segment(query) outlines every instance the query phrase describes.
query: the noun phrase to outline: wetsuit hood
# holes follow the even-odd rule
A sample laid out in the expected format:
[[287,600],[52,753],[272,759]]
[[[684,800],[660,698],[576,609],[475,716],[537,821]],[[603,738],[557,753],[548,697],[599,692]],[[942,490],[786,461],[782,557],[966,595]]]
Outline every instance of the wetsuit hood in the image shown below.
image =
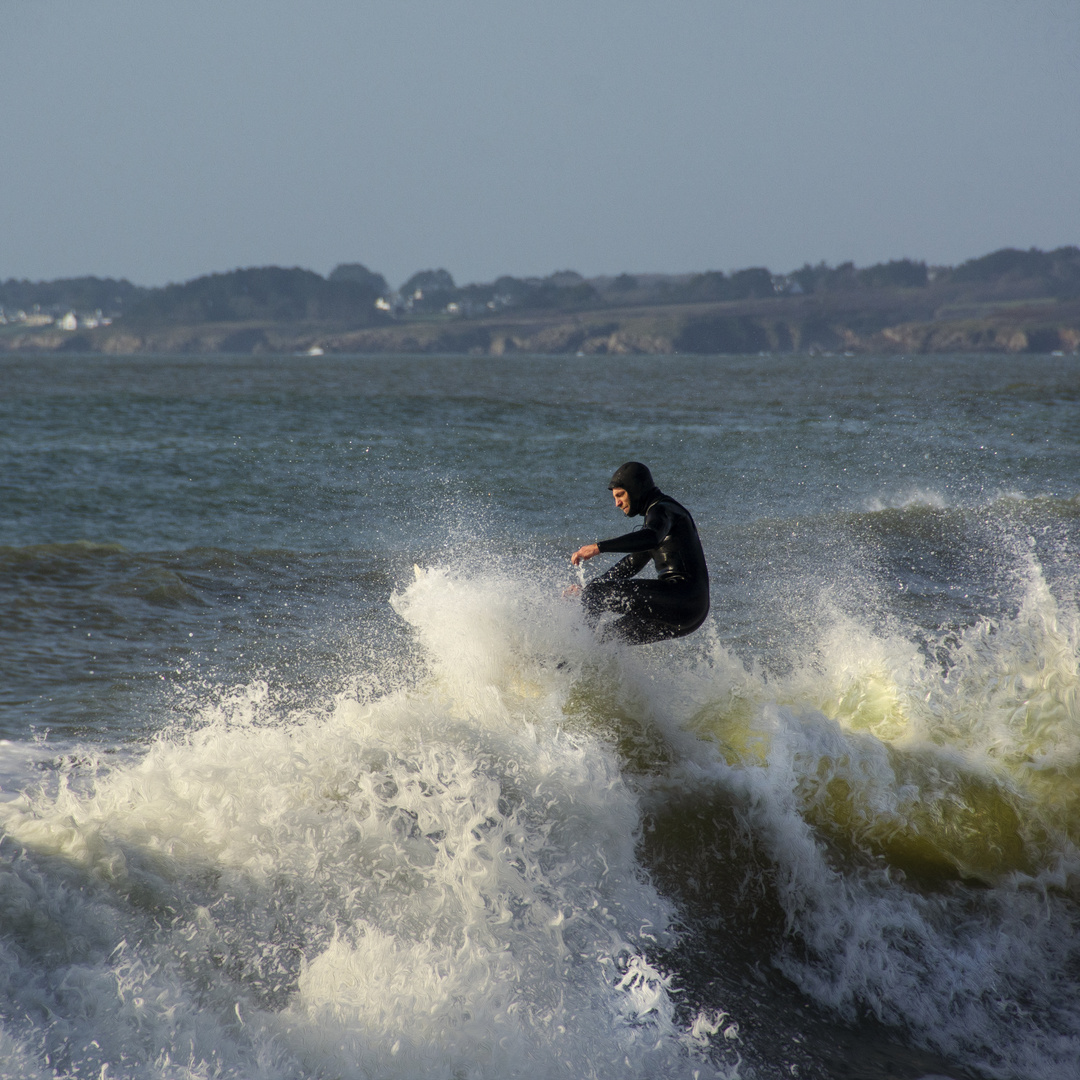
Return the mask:
[[645,465],[632,460],[620,466],[612,476],[608,486],[609,490],[621,488],[627,491],[630,501],[629,516],[639,516],[648,508],[653,491],[658,493],[650,471]]

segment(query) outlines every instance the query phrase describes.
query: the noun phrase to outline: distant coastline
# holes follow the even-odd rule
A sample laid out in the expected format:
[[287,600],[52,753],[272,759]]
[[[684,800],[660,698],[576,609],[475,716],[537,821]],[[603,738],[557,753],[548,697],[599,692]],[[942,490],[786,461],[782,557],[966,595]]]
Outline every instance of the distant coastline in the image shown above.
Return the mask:
[[153,290],[111,279],[85,278],[33,283],[13,279],[0,283],[0,353],[209,354],[425,353],[430,354],[731,354],[843,352],[877,354],[984,352],[1074,354],[1080,352],[1080,248],[1064,247],[1051,251],[1004,249],[953,267],[932,267],[905,258],[865,268],[820,265],[777,276],[764,268],[686,275],[632,274],[586,279],[570,270],[541,279],[502,277],[493,282],[458,286],[446,270],[422,270],[396,290],[362,264],[343,264],[325,278],[309,270],[266,267],[210,275]]

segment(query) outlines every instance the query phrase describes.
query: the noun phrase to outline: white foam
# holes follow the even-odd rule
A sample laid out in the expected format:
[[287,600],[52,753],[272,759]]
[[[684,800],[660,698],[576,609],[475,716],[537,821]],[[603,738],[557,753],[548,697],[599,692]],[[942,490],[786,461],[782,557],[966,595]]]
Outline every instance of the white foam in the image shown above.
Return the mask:
[[22,788],[33,774],[33,767],[40,762],[57,756],[55,746],[47,746],[42,742],[16,742],[0,738],[0,802],[8,801],[16,797]]
[[546,630],[527,615],[540,594],[506,598],[506,582],[424,574],[397,601],[429,649],[432,669],[417,688],[363,701],[342,695],[326,715],[279,715],[262,684],[214,696],[193,718],[189,735],[160,737],[139,760],[107,765],[89,754],[62,769],[54,791],[27,791],[0,808],[7,847],[23,851],[0,877],[0,910],[28,912],[23,953],[2,958],[8,1015],[54,1016],[43,1029],[13,1021],[4,1035],[17,1047],[42,1041],[51,1060],[82,1074],[147,1076],[568,1077],[720,1075],[707,1063],[702,1025],[695,1040],[677,1023],[667,975],[648,964],[642,947],[667,935],[672,909],[646,879],[635,857],[640,808],[601,741],[563,732],[555,657],[535,662],[543,641],[573,630],[574,606],[552,603]]
[[[677,791],[724,789],[775,864],[777,894],[787,917],[791,944],[778,960],[784,972],[815,999],[851,1019],[867,1011],[930,1046],[997,1075],[1064,1078],[1080,1059],[1080,1018],[1073,1008],[1080,991],[1076,982],[1080,819],[1076,817],[1073,780],[1080,765],[1080,630],[1075,607],[1064,614],[1034,564],[1015,616],[979,622],[954,643],[947,672],[907,640],[877,636],[849,618],[836,617],[817,642],[807,642],[804,665],[781,677],[746,670],[717,648],[692,679],[653,671],[650,704],[655,722],[705,731],[720,755],[688,751],[662,784]],[[892,844],[898,852],[924,848],[990,887],[953,890],[910,887],[887,857]],[[880,853],[839,868],[832,842]]]
[[937,491],[918,488],[910,488],[885,496],[877,496],[867,499],[866,510],[873,512],[898,509],[903,510],[922,508],[937,510],[947,509],[949,504],[945,496]]
[[[205,693],[184,732],[162,736],[137,760],[66,754],[43,789],[14,780],[1,807],[0,916],[19,945],[0,954],[0,994],[7,1015],[0,1046],[27,1076],[64,1074],[152,1077],[679,1076],[735,1075],[741,1037],[727,1001],[680,1021],[669,975],[648,960],[652,942],[671,943],[673,907],[646,878],[636,852],[642,800],[723,791],[769,858],[789,937],[775,961],[807,994],[844,1017],[870,1014],[988,1074],[1057,1080],[1080,1053],[1080,1021],[1060,1003],[1075,1001],[1077,856],[1068,829],[1049,827],[1059,808],[1046,777],[1073,775],[1080,761],[1077,614],[1060,606],[1034,565],[1015,616],[975,626],[954,643],[947,674],[903,637],[882,637],[838,615],[805,644],[805,663],[781,677],[742,666],[706,630],[691,639],[633,650],[598,645],[557,591],[493,571],[425,570],[393,599],[426,657],[407,689],[377,694],[375,676],[319,714],[286,713],[262,683]],[[871,848],[923,827],[921,813],[951,812],[968,783],[1028,824],[1023,866],[1004,857],[971,867],[987,879],[983,889],[912,888],[882,854],[840,866],[831,842]],[[631,787],[603,727],[573,721],[568,702],[584,685],[610,718],[625,717],[657,737],[668,757]]]

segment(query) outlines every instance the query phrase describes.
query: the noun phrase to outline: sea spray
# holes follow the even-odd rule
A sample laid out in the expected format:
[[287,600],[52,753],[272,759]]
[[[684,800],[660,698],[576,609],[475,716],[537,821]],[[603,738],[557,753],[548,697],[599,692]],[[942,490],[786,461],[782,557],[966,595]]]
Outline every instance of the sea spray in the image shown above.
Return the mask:
[[[666,974],[649,963],[646,950],[669,935],[671,910],[637,863],[638,803],[604,742],[561,730],[558,655],[535,658],[543,636],[513,603],[478,622],[467,598],[483,603],[501,584],[437,573],[420,577],[398,601],[429,645],[443,643],[420,686],[364,701],[342,695],[325,714],[275,715],[263,684],[237,689],[193,717],[189,733],[162,735],[143,753],[114,763],[100,756],[72,757],[52,785],[29,791],[3,806],[4,841],[18,870],[6,876],[8,905],[20,890],[41,898],[42,874],[67,882],[67,906],[24,935],[25,962],[38,972],[32,996],[62,1021],[45,1028],[42,1050],[74,1072],[109,1066],[109,1075],[168,1075],[179,1060],[194,1074],[241,1075],[256,1056],[272,1075],[331,1071],[340,1076],[616,1076],[630,1065],[639,1076],[709,1075],[703,1040],[676,1022]],[[50,924],[66,938],[96,930],[77,957],[50,944]]]
[[[510,1075],[527,1052],[531,1076],[689,1074],[738,1068],[742,1077],[957,1076],[1073,1080],[1076,1070],[1076,589],[1080,550],[1075,358],[1023,357],[622,357],[609,364],[539,357],[23,358],[7,372],[0,410],[4,488],[0,605],[0,803],[0,1071],[22,1077],[341,1077],[403,1073]],[[695,512],[711,568],[713,620],[688,639],[636,649],[597,645],[561,589],[575,580],[566,554],[617,527],[604,486],[614,464],[644,458]]]
[[[647,813],[671,835],[677,821],[708,839],[691,806],[709,804],[723,842],[707,841],[748,865],[753,876],[742,886],[716,890],[716,907],[698,890],[689,890],[700,907],[682,912],[689,925],[753,925],[754,911],[776,905],[779,917],[759,928],[761,942],[781,971],[813,998],[852,1020],[868,1015],[912,1034],[926,1045],[996,1076],[1065,1077],[1080,1054],[1080,1019],[1061,1002],[1076,999],[1079,857],[1070,791],[1077,766],[1078,621],[1075,606],[1062,607],[1033,566],[1011,617],[979,620],[953,640],[944,666],[917,641],[879,637],[845,613],[823,622],[820,640],[806,648],[803,664],[775,675],[736,664],[722,647],[672,669],[672,654],[647,656],[634,693],[647,696],[650,721],[663,729],[696,731],[705,741],[651,781]],[[671,840],[657,848],[661,871],[671,878]]]

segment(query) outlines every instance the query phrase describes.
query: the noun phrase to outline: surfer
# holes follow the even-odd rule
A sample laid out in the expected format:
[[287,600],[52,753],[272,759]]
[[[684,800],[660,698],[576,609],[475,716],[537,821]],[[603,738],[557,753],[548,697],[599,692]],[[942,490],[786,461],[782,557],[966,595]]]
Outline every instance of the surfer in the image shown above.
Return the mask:
[[[627,517],[644,516],[644,526],[621,536],[584,545],[570,556],[575,567],[603,552],[626,553],[624,558],[583,588],[572,586],[565,593],[572,596],[580,592],[587,622],[595,627],[602,613],[608,610],[620,616],[601,633],[604,638],[616,638],[633,643],[647,643],[683,636],[695,631],[704,621],[709,611],[709,576],[698,533],[691,514],[680,504],[658,489],[647,466],[634,461],[620,465],[608,483],[616,505]],[[651,559],[657,571],[656,579],[634,579]]]

